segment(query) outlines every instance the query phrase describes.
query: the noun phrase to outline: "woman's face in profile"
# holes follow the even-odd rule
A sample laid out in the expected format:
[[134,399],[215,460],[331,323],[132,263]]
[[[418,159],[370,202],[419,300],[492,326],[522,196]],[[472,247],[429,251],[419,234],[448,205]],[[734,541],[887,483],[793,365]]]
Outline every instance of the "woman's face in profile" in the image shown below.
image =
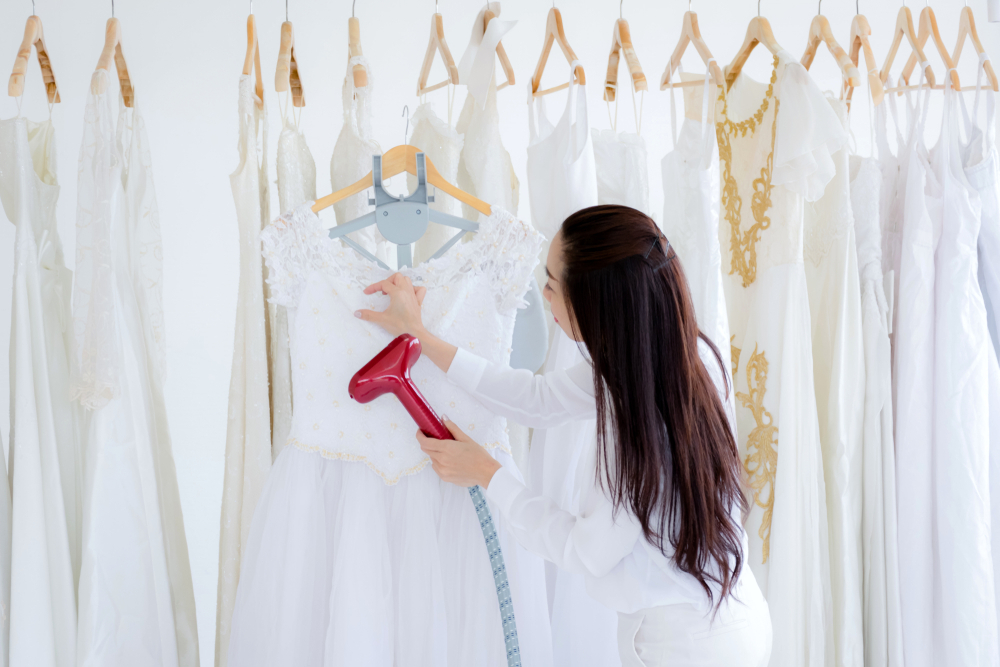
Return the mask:
[[566,300],[562,280],[564,265],[562,254],[563,245],[561,231],[554,237],[550,246],[545,266],[547,276],[547,280],[543,290],[543,295],[550,304],[552,313],[557,324],[569,338],[579,342],[574,330],[573,322]]

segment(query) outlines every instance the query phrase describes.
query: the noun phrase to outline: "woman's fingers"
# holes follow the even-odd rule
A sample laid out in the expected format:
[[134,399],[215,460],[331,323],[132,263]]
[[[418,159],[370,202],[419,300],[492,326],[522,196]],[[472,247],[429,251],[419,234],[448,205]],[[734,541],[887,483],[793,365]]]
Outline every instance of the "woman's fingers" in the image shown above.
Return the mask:
[[418,305],[418,306],[422,306],[423,301],[427,291],[426,287],[418,287],[414,289],[415,293]]
[[446,417],[443,420],[446,427],[453,436],[454,440],[469,443],[475,443],[470,436],[469,436],[463,431],[453,422]]
[[382,325],[386,319],[386,312],[375,311],[366,309],[363,309],[355,311],[354,316],[364,321],[371,322],[375,324]]

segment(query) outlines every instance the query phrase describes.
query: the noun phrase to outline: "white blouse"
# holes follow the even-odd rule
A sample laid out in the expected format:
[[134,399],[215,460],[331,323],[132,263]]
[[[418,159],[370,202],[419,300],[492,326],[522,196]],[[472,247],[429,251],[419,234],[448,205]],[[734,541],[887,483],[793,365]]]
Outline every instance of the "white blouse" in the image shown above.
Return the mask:
[[[589,482],[577,490],[581,497],[579,516],[560,509],[551,499],[531,493],[509,470],[498,469],[485,492],[488,498],[495,503],[523,546],[555,563],[559,567],[585,576],[588,593],[600,603],[625,614],[669,604],[690,603],[697,609],[709,611],[709,599],[697,579],[675,566],[669,542],[665,553],[645,539],[638,519],[626,510],[615,512],[612,501],[594,475],[583,475]],[[460,348],[448,371],[448,378],[495,412],[533,428],[552,428],[571,421],[597,417],[592,370],[587,360],[569,369],[538,375],[497,365]],[[734,409],[732,390],[727,391],[727,375],[706,343],[698,342],[701,357],[721,396],[732,425]],[[596,441],[587,453],[591,466],[596,467]],[[549,431],[548,447],[558,445],[558,431]],[[752,576],[748,567],[744,566],[740,581]],[[738,508],[733,508],[736,525],[740,526]],[[742,537],[743,552],[748,549],[745,532]]]

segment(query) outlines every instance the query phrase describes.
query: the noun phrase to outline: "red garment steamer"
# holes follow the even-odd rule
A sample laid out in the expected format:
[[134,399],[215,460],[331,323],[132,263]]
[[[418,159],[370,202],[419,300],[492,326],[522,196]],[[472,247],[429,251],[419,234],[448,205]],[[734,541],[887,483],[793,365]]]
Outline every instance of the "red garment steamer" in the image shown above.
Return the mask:
[[[413,383],[410,374],[410,369],[421,355],[421,345],[418,339],[408,334],[404,334],[397,337],[351,378],[348,389],[350,397],[364,405],[387,393],[395,395],[425,435],[440,440],[453,440],[452,436],[445,425]],[[489,509],[481,488],[477,485],[469,490],[482,529],[491,563],[500,609],[506,648],[508,667],[520,667],[520,653],[513,608],[504,561],[498,538]]]

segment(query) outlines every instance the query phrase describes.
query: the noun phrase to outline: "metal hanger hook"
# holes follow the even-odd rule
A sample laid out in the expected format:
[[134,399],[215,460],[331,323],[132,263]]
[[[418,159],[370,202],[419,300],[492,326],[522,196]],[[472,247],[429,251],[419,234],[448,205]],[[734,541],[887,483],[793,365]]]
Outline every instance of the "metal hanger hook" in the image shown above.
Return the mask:
[[112,16],[113,19],[115,16],[114,0],[111,0]]
[[36,15],[35,4],[35,0],[32,0],[32,15]]
[[403,113],[400,115],[406,117],[406,126],[404,132],[404,139],[403,143],[406,144],[407,140],[409,124],[409,112],[408,105],[404,105]]
[[817,14],[818,16],[821,15],[822,0],[818,0],[818,7]]
[[288,8],[288,0],[285,0],[286,10],[286,22],[290,21],[289,20],[288,15],[289,17]]
[[355,8],[356,0],[352,0],[352,18],[356,17],[355,16]]
[[620,19],[624,18],[623,17],[622,10],[623,0],[620,0]]

